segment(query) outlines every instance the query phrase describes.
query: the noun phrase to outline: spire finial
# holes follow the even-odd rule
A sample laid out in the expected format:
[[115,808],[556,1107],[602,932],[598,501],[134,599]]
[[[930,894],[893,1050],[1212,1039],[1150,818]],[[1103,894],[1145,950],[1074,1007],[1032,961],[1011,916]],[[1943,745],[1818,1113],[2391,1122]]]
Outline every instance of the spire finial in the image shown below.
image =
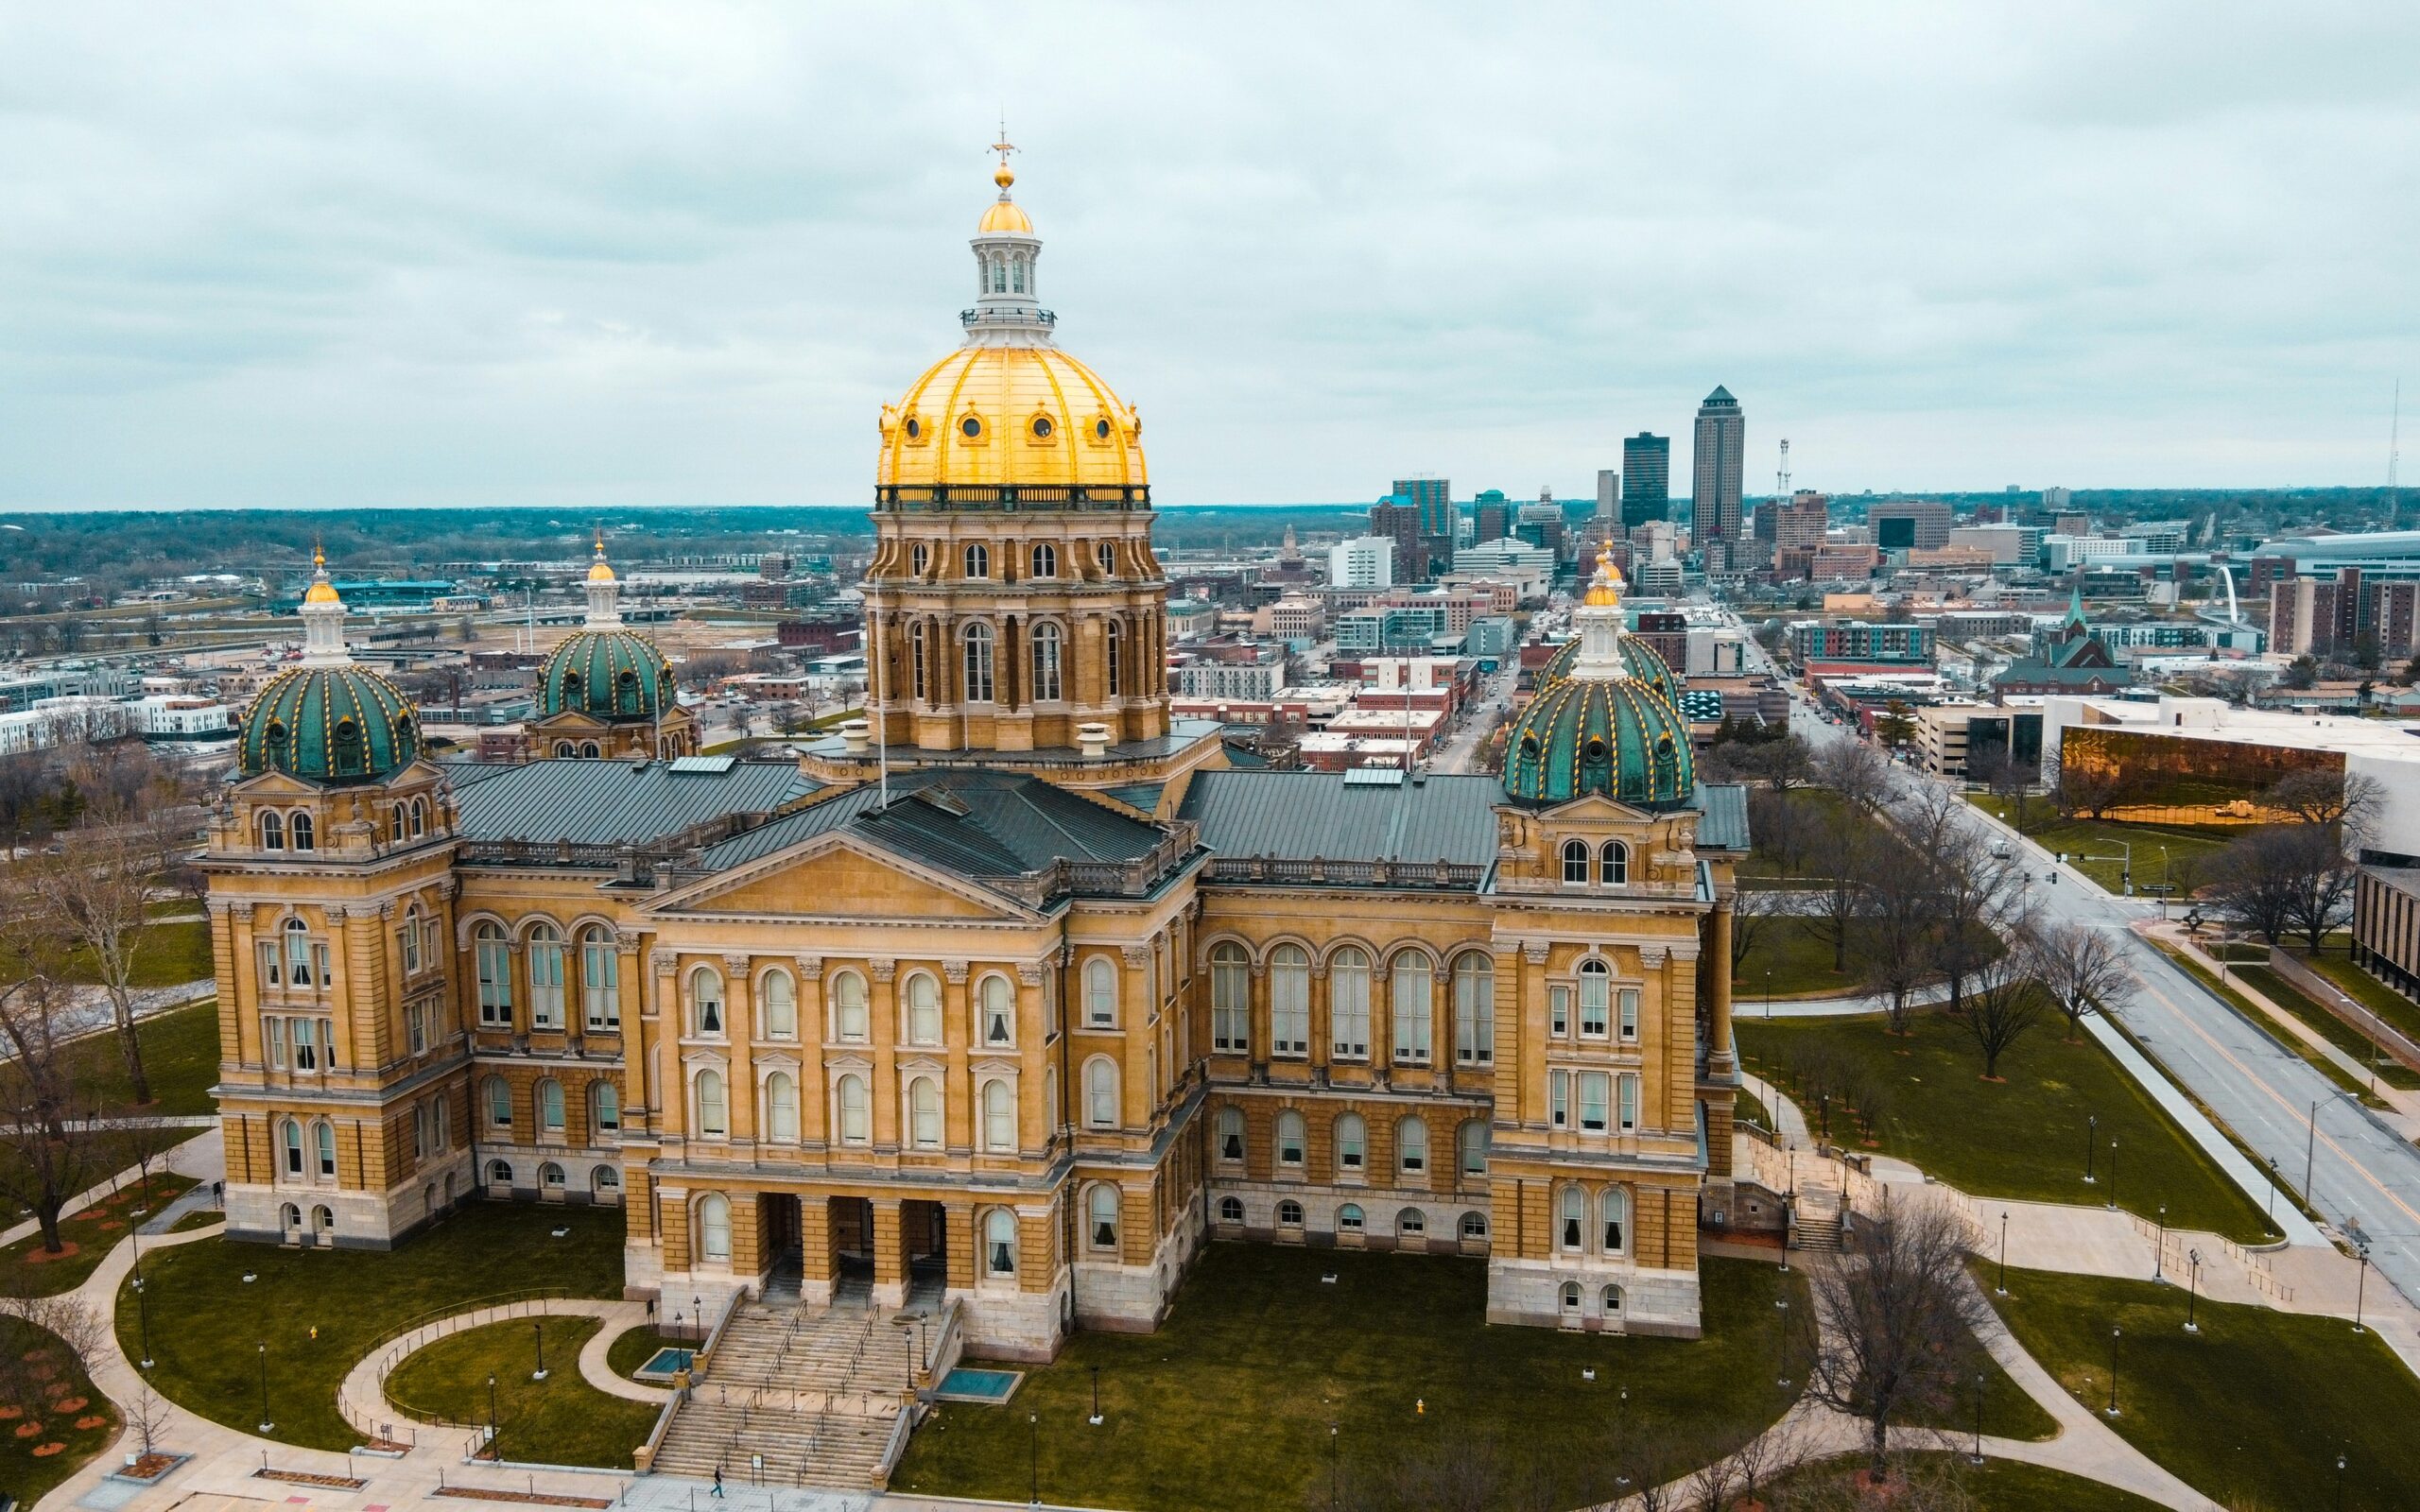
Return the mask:
[[1000,154],[1000,160],[993,177],[1000,191],[1001,200],[1008,200],[1010,188],[1015,180],[1008,162],[1010,155],[1017,149],[1006,135],[1005,115],[1003,112],[997,139],[991,148]]
[[595,556],[596,560],[601,561],[605,559],[605,548],[601,525],[596,527],[595,536]]
[[320,541],[315,536],[314,552],[314,562],[315,572],[324,574],[325,566],[325,559],[323,547]]

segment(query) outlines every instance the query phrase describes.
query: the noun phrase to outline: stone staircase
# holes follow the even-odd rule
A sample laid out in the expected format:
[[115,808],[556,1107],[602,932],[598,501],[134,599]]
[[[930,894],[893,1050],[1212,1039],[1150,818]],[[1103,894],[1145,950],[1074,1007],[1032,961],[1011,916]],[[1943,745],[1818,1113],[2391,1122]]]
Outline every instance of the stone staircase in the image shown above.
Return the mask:
[[1842,1194],[1836,1187],[1802,1186],[1792,1206],[1790,1244],[1797,1250],[1835,1254],[1841,1249]]
[[677,1411],[651,1464],[656,1471],[709,1479],[718,1468],[727,1482],[835,1487],[879,1487],[888,1471],[884,1461],[910,1390],[920,1331],[892,1325],[885,1311],[845,1302],[823,1308],[752,1300],[740,1302],[709,1356],[706,1378],[696,1383]]

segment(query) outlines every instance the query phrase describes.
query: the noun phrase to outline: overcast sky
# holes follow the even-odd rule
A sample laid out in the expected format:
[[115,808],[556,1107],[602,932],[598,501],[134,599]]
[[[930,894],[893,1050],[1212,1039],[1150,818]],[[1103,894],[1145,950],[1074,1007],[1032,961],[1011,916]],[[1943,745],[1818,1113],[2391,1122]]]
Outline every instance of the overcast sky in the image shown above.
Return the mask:
[[1445,473],[1456,490],[1585,492],[1638,429],[1674,435],[1674,492],[1685,492],[1690,415],[1718,382],[1747,410],[1750,491],[1771,488],[1777,439],[1791,438],[1797,485],[1831,489],[2379,484],[2387,472],[2390,387],[2400,372],[2420,440],[2420,5],[1954,5],[890,7],[544,5],[129,6],[0,3],[0,507],[856,503],[870,496],[877,408],[958,341],[997,113],[1004,109],[1062,341],[1140,407],[1158,498],[1171,504],[1367,500],[1409,472]]

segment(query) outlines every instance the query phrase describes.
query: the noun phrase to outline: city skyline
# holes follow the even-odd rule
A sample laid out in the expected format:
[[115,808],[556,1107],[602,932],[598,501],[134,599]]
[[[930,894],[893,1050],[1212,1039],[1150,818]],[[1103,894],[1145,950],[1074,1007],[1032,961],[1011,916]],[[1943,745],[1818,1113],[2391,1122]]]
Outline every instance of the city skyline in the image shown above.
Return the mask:
[[[1246,28],[1149,14],[992,34],[979,11],[954,12],[975,86],[914,74],[883,31],[733,10],[511,13],[449,28],[399,10],[304,27],[294,11],[200,23],[163,10],[143,27],[36,12],[0,21],[0,39],[30,64],[11,98],[0,378],[19,421],[0,437],[0,507],[852,503],[873,448],[873,409],[903,379],[894,353],[954,338],[965,201],[1003,108],[1067,348],[1126,376],[1167,504],[1366,502],[1384,479],[1426,471],[1529,494],[1542,479],[1576,495],[1636,431],[1670,435],[1718,383],[1758,414],[1743,470],[1754,496],[1786,434],[1799,483],[1829,490],[2373,485],[2385,477],[2389,388],[2414,352],[2420,301],[2396,256],[2411,238],[2420,108],[2390,60],[2420,23],[2373,7],[2279,21],[2152,8],[2016,23],[1839,9],[1759,18],[1536,12],[1499,28],[1433,10],[1407,27],[1319,17],[1297,53],[1272,59]],[[1361,85],[1409,75],[1477,95],[1518,82],[1531,110],[1379,116]]]

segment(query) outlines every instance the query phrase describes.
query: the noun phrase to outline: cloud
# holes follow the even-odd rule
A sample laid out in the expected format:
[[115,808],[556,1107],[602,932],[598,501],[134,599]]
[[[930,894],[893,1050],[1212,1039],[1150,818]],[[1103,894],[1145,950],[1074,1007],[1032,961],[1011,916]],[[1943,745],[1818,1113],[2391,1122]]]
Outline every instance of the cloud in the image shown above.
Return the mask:
[[1063,340],[1142,407],[1159,494],[1170,503],[1366,498],[1411,470],[1478,487],[1580,491],[1640,428],[1685,437],[1697,398],[1722,382],[1748,409],[1752,477],[1788,434],[1800,483],[1833,488],[2372,483],[2383,474],[2387,386],[2420,371],[2420,16],[2399,5],[1664,8],[559,6],[27,7],[0,13],[0,504],[13,506],[844,503],[868,496],[876,408],[955,343],[996,113],[1005,108]]

